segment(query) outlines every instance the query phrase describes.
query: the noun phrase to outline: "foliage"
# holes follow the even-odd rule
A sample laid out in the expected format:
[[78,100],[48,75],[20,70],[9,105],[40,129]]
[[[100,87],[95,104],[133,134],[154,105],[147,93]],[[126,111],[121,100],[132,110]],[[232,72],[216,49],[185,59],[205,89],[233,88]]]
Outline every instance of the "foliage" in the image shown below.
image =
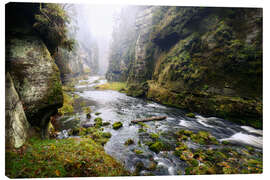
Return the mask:
[[63,104],[63,105],[59,110],[58,108],[58,113],[60,113],[62,115],[74,112],[74,107],[73,109],[74,101],[73,97],[64,91],[63,94],[64,99]]
[[126,85],[128,85],[124,82],[111,82],[104,84],[95,86],[96,89],[105,90],[113,90],[123,92],[127,91],[126,90]]
[[106,154],[102,147],[89,138],[72,138],[60,140],[44,140],[33,138],[24,146],[20,149],[14,150],[6,150],[6,175],[11,178],[34,178],[41,177],[39,178],[50,177],[80,177],[103,176],[126,176],[131,174],[125,170],[123,166],[110,156]]
[[67,23],[69,23],[69,18],[67,14],[59,4],[50,3],[46,3],[44,4],[40,4],[40,6],[39,13],[35,15],[35,22],[33,26],[35,29],[41,36],[44,40],[52,54],[54,54],[55,50],[59,46],[68,50],[71,51],[75,42],[74,40],[68,38],[67,35]]

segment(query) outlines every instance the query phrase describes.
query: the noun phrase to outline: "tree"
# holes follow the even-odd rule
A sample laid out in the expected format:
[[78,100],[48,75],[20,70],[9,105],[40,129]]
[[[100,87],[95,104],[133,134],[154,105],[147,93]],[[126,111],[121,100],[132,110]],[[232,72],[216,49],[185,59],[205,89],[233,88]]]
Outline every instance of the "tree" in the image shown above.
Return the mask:
[[70,23],[70,17],[69,17],[64,9],[64,7],[58,4],[49,3],[45,3],[45,4],[40,3],[39,13],[35,15],[35,22],[33,25],[34,29],[38,32],[43,39],[52,55],[53,54],[54,54],[57,49],[57,47],[61,47],[66,49],[70,51],[72,50],[75,42],[75,40],[68,38],[67,33],[68,32],[67,28],[67,24]]

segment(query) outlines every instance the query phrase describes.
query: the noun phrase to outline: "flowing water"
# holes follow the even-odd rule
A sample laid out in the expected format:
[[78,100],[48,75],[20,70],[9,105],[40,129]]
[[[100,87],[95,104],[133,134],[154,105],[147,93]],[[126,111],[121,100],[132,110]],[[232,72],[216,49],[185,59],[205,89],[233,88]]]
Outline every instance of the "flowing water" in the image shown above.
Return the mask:
[[[123,122],[123,127],[117,130],[112,129],[111,126],[104,127],[104,132],[109,132],[113,135],[104,147],[106,152],[124,164],[129,171],[134,171],[137,163],[143,163],[145,167],[149,167],[154,160],[157,164],[157,168],[150,173],[157,175],[173,175],[180,171],[183,171],[186,164],[173,154],[172,151],[164,151],[157,154],[149,149],[144,143],[150,140],[149,133],[151,132],[159,134],[162,141],[174,147],[176,142],[175,138],[173,138],[173,133],[182,129],[186,129],[194,131],[208,131],[220,141],[226,140],[235,144],[235,146],[240,148],[245,145],[251,145],[261,152],[262,148],[262,131],[248,126],[241,126],[223,119],[212,117],[207,117],[197,114],[195,118],[190,118],[185,116],[186,112],[176,108],[164,106],[154,102],[139,98],[130,97],[120,92],[109,90],[98,90],[94,89],[95,85],[106,83],[106,79],[102,79],[98,76],[92,76],[87,80],[82,80],[75,87],[76,89],[74,93],[80,96],[80,101],[84,101],[87,106],[90,106],[93,112],[90,121],[83,112],[79,112],[72,116],[66,117],[62,117],[63,129],[68,129],[75,125],[78,120],[73,119],[80,118],[79,124],[93,124],[94,117],[101,117],[103,121],[112,123],[119,121]],[[145,122],[148,126],[147,133],[139,131],[140,125],[130,123],[133,120],[152,116],[167,116],[167,119],[160,121],[155,121]],[[129,138],[133,139],[135,143],[129,146],[125,146],[124,143]],[[134,149],[143,151],[142,155],[134,153]],[[149,173],[145,170],[139,173],[142,175]],[[100,112],[101,114],[97,116],[94,115],[95,112]],[[199,145],[191,144],[188,146],[197,146]]]

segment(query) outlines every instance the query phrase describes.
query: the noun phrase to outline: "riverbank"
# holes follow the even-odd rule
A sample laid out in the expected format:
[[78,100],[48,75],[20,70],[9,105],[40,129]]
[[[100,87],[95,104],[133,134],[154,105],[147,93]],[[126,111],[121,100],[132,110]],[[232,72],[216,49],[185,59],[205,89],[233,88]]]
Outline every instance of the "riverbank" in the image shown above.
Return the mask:
[[36,138],[32,138],[22,147],[18,149],[6,150],[6,176],[10,178],[37,178],[60,177],[87,177],[110,176],[127,176],[131,174],[118,162],[113,158],[107,154],[105,152],[102,146],[90,138],[72,138],[57,140],[58,139],[43,140]]

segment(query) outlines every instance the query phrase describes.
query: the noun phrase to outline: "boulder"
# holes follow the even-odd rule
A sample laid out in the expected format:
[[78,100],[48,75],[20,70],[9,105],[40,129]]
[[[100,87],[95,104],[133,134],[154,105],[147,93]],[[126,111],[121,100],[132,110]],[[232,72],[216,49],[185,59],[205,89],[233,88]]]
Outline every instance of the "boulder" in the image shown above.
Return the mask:
[[27,119],[31,125],[39,127],[42,131],[42,135],[46,136],[46,130],[51,115],[57,113],[57,109],[63,105],[62,85],[60,79],[60,74],[58,68],[55,63],[43,41],[38,36],[28,35],[20,35],[22,36],[8,37],[6,45],[6,64],[7,70],[10,74],[13,80],[15,88],[21,100]]
[[18,148],[22,146],[26,140],[28,135],[28,131],[30,126],[26,118],[23,108],[22,104],[16,91],[14,87],[13,81],[9,73],[7,73],[6,76],[6,84],[5,105],[5,128],[6,132],[5,136],[6,144],[7,147],[13,147]]

